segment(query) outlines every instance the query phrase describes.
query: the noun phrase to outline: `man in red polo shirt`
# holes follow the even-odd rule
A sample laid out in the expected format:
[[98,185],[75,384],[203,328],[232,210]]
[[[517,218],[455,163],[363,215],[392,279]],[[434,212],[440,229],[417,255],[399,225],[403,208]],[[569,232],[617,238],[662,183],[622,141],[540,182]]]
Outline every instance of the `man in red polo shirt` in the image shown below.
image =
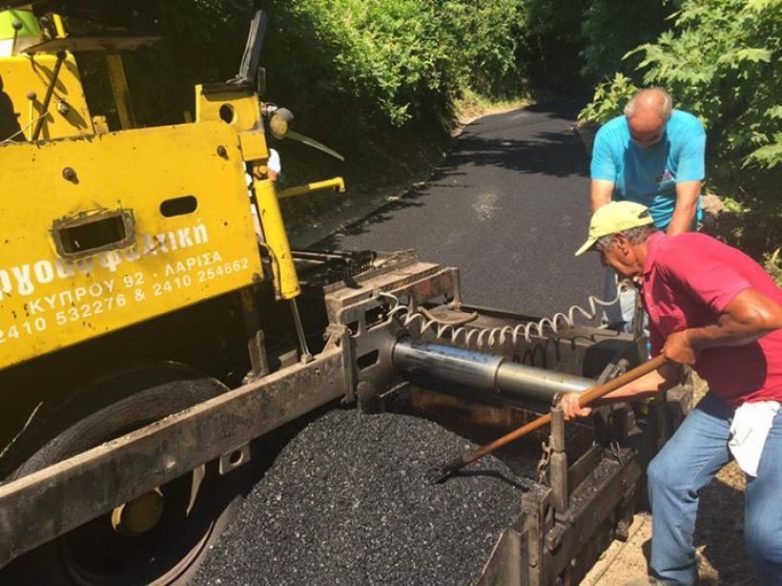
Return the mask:
[[[605,396],[608,401],[644,398],[672,386],[680,379],[682,363],[691,365],[708,384],[710,390],[648,466],[648,484],[653,517],[653,532],[649,583],[696,585],[698,580],[693,534],[698,504],[698,493],[733,457],[748,476],[745,500],[745,543],[762,584],[782,584],[782,364],[782,291],[757,263],[743,253],[704,234],[686,233],[671,237],[656,230],[647,207],[628,201],[610,203],[598,209],[592,217],[588,240],[576,254],[593,249],[599,251],[603,264],[614,268],[620,275],[640,281],[643,303],[649,316],[652,354],[664,353],[668,360],[660,369]],[[562,404],[567,418],[587,416],[592,410],[578,406],[576,394],[565,395]]]

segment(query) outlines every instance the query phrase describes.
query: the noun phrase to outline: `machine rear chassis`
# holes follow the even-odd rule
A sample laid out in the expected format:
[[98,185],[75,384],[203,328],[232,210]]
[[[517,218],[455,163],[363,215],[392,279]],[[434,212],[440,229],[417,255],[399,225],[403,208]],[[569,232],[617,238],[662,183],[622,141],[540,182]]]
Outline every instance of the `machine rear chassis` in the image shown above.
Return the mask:
[[[561,410],[541,401],[539,393],[509,392],[472,385],[467,371],[461,385],[458,373],[444,371],[434,351],[428,369],[413,370],[396,360],[394,349],[412,341],[426,349],[447,346],[478,357],[485,356],[539,368],[542,388],[614,376],[637,361],[633,340],[606,330],[577,326],[554,332],[528,327],[525,335],[497,336],[535,321],[527,317],[463,304],[457,269],[419,261],[411,252],[375,257],[368,270],[336,280],[324,276],[333,263],[319,261],[312,255],[301,255],[304,294],[301,305],[314,356],[268,352],[265,331],[248,327],[249,372],[244,383],[214,398],[18,480],[0,486],[0,510],[16,512],[0,517],[3,534],[10,537],[0,545],[0,565],[96,517],[207,462],[216,461],[220,475],[234,474],[250,460],[249,443],[337,401],[370,412],[400,412],[428,418],[478,443],[493,439],[551,409],[553,422],[549,432],[539,433],[504,449],[497,455],[529,482],[521,497],[518,519],[503,531],[480,579],[481,584],[549,585],[578,583],[613,538],[625,538],[641,491],[644,467],[690,405],[691,389],[685,385],[642,407],[624,405],[600,408],[590,422],[565,426]],[[482,337],[454,334],[460,327],[488,333]],[[244,300],[259,303],[260,292],[245,291]],[[554,383],[549,382],[551,372],[562,374]],[[42,510],[49,522],[39,523]],[[102,485],[99,496],[91,487]],[[313,331],[323,336],[319,345]]]

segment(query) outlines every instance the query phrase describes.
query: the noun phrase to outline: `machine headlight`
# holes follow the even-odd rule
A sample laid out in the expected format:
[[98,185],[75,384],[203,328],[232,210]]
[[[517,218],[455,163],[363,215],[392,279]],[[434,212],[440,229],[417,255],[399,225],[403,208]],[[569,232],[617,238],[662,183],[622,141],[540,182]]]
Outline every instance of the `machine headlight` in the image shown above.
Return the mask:
[[278,139],[282,139],[289,133],[290,125],[294,117],[293,113],[289,110],[285,108],[278,108],[272,115],[269,121],[269,128],[273,136]]

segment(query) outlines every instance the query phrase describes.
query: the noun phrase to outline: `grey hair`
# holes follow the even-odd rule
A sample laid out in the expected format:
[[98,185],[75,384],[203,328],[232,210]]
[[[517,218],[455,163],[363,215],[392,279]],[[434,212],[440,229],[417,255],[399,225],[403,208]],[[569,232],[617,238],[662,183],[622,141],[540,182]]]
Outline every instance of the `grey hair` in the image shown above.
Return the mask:
[[657,229],[654,224],[649,224],[624,230],[620,232],[600,237],[595,244],[596,250],[608,250],[615,242],[614,237],[617,235],[623,235],[633,244],[638,244],[646,241]]
[[628,118],[632,117],[635,113],[636,105],[638,99],[643,93],[658,92],[662,95],[663,101],[660,111],[660,114],[663,120],[667,121],[671,116],[673,108],[673,100],[671,95],[664,89],[660,87],[653,87],[647,89],[641,90],[634,95],[627,103],[624,108],[624,115]]

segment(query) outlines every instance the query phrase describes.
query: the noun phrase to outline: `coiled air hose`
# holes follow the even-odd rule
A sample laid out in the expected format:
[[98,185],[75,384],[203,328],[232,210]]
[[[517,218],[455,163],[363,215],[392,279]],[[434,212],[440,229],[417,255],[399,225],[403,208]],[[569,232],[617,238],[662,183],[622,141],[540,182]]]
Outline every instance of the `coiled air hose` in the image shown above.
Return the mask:
[[533,335],[540,337],[550,337],[558,335],[562,329],[574,327],[577,314],[588,320],[596,318],[600,308],[613,305],[619,301],[621,290],[618,286],[616,298],[608,302],[593,296],[588,297],[588,310],[575,304],[567,310],[539,320],[516,325],[491,328],[481,328],[469,327],[469,323],[477,318],[477,313],[460,320],[446,321],[438,319],[425,309],[414,311],[402,303],[398,297],[386,292],[380,292],[377,296],[390,300],[393,304],[387,312],[388,317],[397,317],[405,328],[418,321],[421,335],[431,330],[438,340],[446,340],[453,344],[459,343],[460,339],[467,348],[474,342],[478,349],[487,344],[491,347],[505,344],[509,339],[514,346],[519,342],[521,337],[529,344]]

